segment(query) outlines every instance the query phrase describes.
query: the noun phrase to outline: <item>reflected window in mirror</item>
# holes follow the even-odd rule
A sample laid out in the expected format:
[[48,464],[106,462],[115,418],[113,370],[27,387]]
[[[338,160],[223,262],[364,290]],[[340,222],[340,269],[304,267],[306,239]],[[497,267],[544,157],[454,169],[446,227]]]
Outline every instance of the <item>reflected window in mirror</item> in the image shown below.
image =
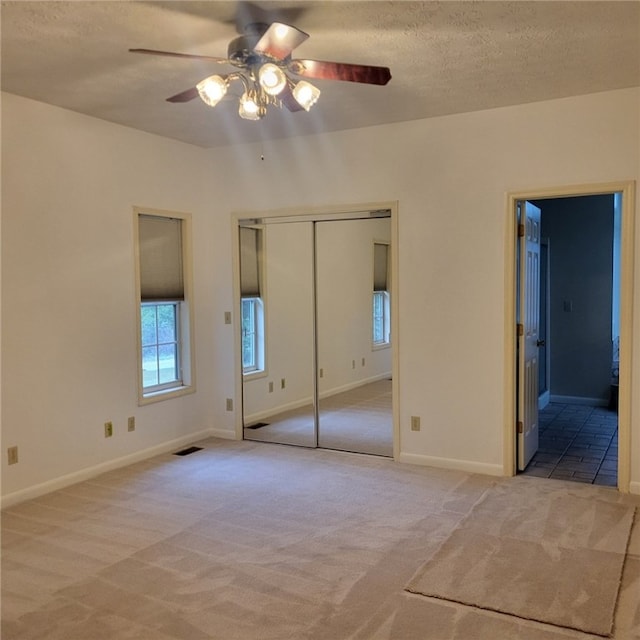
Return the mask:
[[389,275],[389,244],[383,243],[375,242],[373,246],[373,274],[372,339],[373,345],[378,347],[390,344],[390,305],[388,285],[390,280]]
[[378,346],[385,345],[390,343],[390,312],[389,293],[386,291],[375,291],[373,295],[373,342],[374,346]]
[[255,226],[240,227],[240,282],[241,304],[242,354],[242,369],[245,376],[265,372],[265,334],[264,330],[265,320],[264,302],[262,297],[263,251],[263,229]]
[[264,310],[261,298],[257,297],[243,297],[241,301],[242,331],[242,358],[243,374],[250,374],[260,372],[264,370]]

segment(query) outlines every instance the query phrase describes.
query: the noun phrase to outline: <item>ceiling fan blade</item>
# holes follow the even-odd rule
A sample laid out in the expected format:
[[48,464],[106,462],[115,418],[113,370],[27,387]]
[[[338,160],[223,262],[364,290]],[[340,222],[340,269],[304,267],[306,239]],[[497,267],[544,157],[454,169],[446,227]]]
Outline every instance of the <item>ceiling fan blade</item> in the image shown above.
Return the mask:
[[224,58],[201,55],[172,52],[140,48],[133,49],[129,49],[129,52],[163,56],[177,57],[191,59],[199,59],[222,63],[229,63],[228,59]]
[[273,22],[262,36],[253,49],[258,53],[265,54],[277,59],[281,60],[290,55],[291,51],[305,41],[310,35],[292,26],[277,22]]
[[391,78],[390,68],[384,67],[314,60],[293,60],[289,65],[289,69],[292,73],[308,78],[336,80],[381,85],[387,84]]
[[198,88],[193,87],[166,99],[166,101],[174,103],[181,103],[190,101],[194,99],[199,96]]

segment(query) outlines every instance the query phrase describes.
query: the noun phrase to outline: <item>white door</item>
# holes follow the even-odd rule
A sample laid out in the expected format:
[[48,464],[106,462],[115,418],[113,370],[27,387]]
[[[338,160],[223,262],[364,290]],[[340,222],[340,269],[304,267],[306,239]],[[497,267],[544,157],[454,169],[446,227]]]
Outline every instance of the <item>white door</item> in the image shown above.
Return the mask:
[[523,471],[537,450],[539,434],[538,423],[538,408],[539,362],[538,353],[540,302],[540,244],[541,210],[528,202],[523,202],[520,211],[519,230],[520,250],[520,262],[518,346],[518,416],[517,420],[518,442],[518,469]]

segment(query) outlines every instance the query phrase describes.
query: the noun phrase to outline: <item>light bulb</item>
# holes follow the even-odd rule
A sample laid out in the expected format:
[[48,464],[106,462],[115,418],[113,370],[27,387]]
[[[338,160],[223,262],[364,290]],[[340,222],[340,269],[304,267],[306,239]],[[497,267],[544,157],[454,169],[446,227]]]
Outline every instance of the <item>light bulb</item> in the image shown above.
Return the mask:
[[243,119],[252,120],[260,120],[265,114],[265,108],[260,106],[253,93],[254,92],[245,92],[240,100],[238,113]]
[[275,23],[276,27],[275,28],[275,33],[277,38],[280,39],[284,38],[288,35],[289,29],[290,28],[286,25],[281,23]]
[[320,89],[305,81],[299,81],[293,89],[293,95],[297,102],[307,111],[316,103],[320,95]]
[[277,95],[282,91],[286,84],[286,76],[280,67],[272,63],[266,63],[259,68],[258,75],[258,80],[263,90],[270,95]]
[[227,78],[217,75],[206,78],[196,85],[200,98],[208,105],[212,107],[216,106],[221,99],[226,95],[227,89]]

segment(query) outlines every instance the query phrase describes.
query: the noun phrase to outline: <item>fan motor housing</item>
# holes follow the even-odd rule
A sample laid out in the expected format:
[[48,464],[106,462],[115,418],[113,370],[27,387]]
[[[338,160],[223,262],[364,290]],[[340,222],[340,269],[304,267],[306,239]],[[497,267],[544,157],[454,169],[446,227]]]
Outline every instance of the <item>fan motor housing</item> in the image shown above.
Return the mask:
[[245,26],[244,30],[244,34],[234,39],[229,43],[227,55],[228,59],[234,64],[238,66],[250,66],[264,58],[261,54],[257,53],[254,49],[257,44],[269,27],[269,25],[262,23],[252,23]]
[[258,43],[260,37],[254,36],[239,36],[230,42],[228,48],[228,59],[235,63],[246,64],[250,57],[259,55],[253,51],[253,47]]

